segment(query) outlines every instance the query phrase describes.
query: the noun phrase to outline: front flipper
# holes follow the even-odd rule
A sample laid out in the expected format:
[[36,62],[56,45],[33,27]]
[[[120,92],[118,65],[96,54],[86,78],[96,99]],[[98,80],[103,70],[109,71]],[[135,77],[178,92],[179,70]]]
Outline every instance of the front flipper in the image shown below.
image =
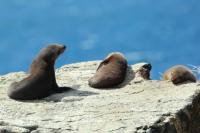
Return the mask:
[[108,64],[112,58],[113,57],[109,57],[107,58],[101,62],[97,69],[98,72],[98,68],[99,69],[104,65]]

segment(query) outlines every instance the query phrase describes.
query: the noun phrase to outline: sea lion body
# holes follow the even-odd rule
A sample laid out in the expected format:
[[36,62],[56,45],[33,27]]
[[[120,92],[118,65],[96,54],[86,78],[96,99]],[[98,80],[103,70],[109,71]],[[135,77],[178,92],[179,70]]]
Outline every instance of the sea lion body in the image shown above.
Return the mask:
[[29,71],[30,75],[26,78],[19,82],[12,83],[8,90],[8,96],[13,99],[20,100],[27,100],[40,99],[46,97],[52,93],[61,91],[58,86],[56,82],[55,75],[54,66],[56,58],[62,53],[64,52],[65,48],[65,46],[63,45],[50,45],[46,48],[42,49],[38,56],[35,59],[31,65]]
[[102,61],[97,69],[96,73],[95,74],[92,78],[89,79],[89,84],[91,87],[98,88],[107,88],[115,86],[123,82],[125,78],[126,74],[127,66],[127,61],[121,53],[115,52],[117,53],[112,53],[107,56],[106,59]]
[[186,82],[196,82],[196,79],[194,75],[190,69],[185,66],[181,65],[178,65],[174,66],[167,70],[163,75],[163,79],[166,80],[172,81],[174,84],[178,84]]

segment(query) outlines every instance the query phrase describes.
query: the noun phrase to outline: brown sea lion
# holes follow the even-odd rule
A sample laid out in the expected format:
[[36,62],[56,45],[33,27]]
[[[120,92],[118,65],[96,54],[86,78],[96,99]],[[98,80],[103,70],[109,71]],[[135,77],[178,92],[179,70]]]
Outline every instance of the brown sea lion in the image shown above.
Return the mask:
[[174,84],[178,84],[186,82],[196,82],[196,79],[194,75],[191,70],[187,67],[182,65],[178,65],[174,66],[167,70],[163,75],[163,79],[166,80],[172,81]]
[[12,83],[8,90],[7,94],[11,99],[22,100],[30,100],[43,98],[48,96],[52,93],[57,92],[62,92],[64,88],[58,87],[57,83],[56,83],[54,67],[55,61],[59,55],[63,53],[66,48],[64,45],[54,44],[52,44],[41,50],[39,54],[33,61],[30,67],[29,71],[30,75],[26,78],[19,82],[16,82]]
[[97,69],[96,73],[95,74],[92,78],[89,79],[89,85],[94,88],[107,88],[115,86],[123,82],[125,78],[126,74],[127,66],[127,61],[124,56],[120,53],[119,52],[115,52],[110,54],[102,61]]

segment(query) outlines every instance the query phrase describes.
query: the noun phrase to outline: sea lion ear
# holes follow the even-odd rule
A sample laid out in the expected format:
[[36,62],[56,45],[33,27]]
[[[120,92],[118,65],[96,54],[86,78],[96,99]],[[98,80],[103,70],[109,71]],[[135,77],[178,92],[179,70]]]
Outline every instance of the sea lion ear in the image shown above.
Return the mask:
[[98,68],[99,70],[102,66],[107,64],[111,61],[112,57],[113,56],[111,56],[107,58],[101,62],[96,71],[98,71]]

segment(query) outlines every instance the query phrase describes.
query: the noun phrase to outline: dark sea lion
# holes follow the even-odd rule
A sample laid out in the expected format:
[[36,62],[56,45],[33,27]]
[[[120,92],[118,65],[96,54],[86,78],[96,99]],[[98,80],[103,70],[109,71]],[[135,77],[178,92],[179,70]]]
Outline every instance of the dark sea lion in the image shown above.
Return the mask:
[[89,79],[89,85],[94,88],[107,88],[115,86],[123,82],[125,78],[127,69],[127,61],[124,56],[120,53],[119,52],[115,52],[110,54],[102,61],[97,69],[96,73],[95,74],[92,78]]
[[196,79],[194,75],[191,70],[187,67],[182,65],[178,65],[174,66],[167,70],[163,75],[163,79],[166,80],[172,81],[174,84],[178,84],[186,82],[196,82]]
[[26,78],[19,82],[12,83],[8,90],[7,94],[11,99],[22,100],[29,100],[40,99],[48,96],[52,93],[57,92],[62,92],[64,88],[59,88],[56,82],[55,75],[54,67],[55,61],[59,55],[63,53],[66,48],[64,45],[54,44],[52,45],[47,46],[47,47],[42,49],[39,54],[33,61],[30,67],[29,71],[30,75]]
[[147,63],[143,65],[134,73],[138,73],[140,77],[141,77],[146,80],[150,80],[151,79],[150,76],[150,72],[152,68],[152,65],[149,63]]

